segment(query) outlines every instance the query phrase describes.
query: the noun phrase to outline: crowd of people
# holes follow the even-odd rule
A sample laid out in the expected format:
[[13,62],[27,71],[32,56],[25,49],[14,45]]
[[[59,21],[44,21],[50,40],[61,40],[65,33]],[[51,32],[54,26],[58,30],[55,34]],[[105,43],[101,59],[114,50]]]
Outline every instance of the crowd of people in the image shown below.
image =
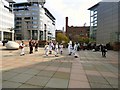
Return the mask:
[[[109,44],[104,45],[102,44],[96,45],[96,43],[80,43],[69,41],[67,48],[68,48],[68,55],[75,55],[73,56],[77,58],[78,57],[77,52],[77,51],[84,50],[91,50],[95,52],[97,51],[101,51],[102,52],[102,56],[105,57],[106,57],[107,48],[108,50],[110,46]],[[45,55],[48,56],[49,54],[53,54],[53,51],[56,58],[57,56],[58,58],[58,54],[61,54],[62,56],[63,52],[63,44],[61,43],[59,44],[58,42],[54,42],[54,43],[51,41],[47,42],[46,43],[44,49]],[[30,49],[29,54],[32,54],[33,52],[33,46],[35,49],[34,48],[35,52],[39,50],[38,49],[39,45],[37,40],[33,41],[35,40],[29,40],[29,51]],[[24,48],[25,46],[24,41],[21,41],[20,46],[21,52],[20,54],[21,56],[26,54],[24,52]]]
[[[54,44],[51,40],[50,42],[46,42],[44,49],[46,57],[47,56],[50,54],[53,54],[53,50],[54,52],[55,57],[58,57],[58,53],[60,53],[62,56],[63,50],[63,46],[62,42],[59,46],[58,42],[54,42]],[[35,52],[39,50],[38,49],[39,45],[37,39],[36,41],[32,40],[30,40],[29,43],[29,54],[32,54],[33,52],[33,50],[35,50]],[[22,56],[26,54],[24,52],[24,48],[25,46],[24,41],[21,41],[20,46],[21,51],[20,55]],[[32,48],[36,48],[34,49]]]
[[90,43],[75,43],[77,42],[73,43],[71,40],[68,44],[69,55],[73,54],[71,53],[76,54],[76,51],[85,50],[92,50],[94,52],[98,51],[102,52],[102,57],[106,57],[106,53],[109,48],[110,51],[110,47],[111,48],[109,43],[105,44],[107,45],[102,44]]

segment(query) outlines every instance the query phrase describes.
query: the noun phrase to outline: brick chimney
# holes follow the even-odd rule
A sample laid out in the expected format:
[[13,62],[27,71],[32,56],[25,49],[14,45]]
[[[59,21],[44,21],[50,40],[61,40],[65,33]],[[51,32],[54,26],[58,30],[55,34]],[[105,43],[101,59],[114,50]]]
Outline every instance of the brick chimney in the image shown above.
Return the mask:
[[66,35],[68,31],[68,17],[66,17]]

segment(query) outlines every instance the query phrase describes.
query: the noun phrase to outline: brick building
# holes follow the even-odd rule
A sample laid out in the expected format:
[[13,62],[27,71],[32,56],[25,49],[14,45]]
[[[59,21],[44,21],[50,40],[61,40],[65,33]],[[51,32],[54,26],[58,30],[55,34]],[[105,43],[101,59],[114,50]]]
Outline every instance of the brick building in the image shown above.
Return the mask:
[[66,17],[66,34],[69,38],[70,39],[73,41],[77,41],[77,37],[88,38],[89,38],[89,28],[91,27],[87,26],[68,26],[68,17]]

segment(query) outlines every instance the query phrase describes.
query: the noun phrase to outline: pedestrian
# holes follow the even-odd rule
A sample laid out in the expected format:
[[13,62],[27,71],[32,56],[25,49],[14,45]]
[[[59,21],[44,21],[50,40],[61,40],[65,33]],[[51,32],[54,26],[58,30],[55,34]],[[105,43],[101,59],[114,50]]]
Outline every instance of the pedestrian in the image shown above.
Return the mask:
[[56,42],[55,47],[55,57],[58,57],[58,42]]
[[49,54],[52,54],[52,51],[54,47],[54,45],[52,41],[50,41],[49,46]]
[[77,50],[77,46],[78,48],[76,41],[73,48],[73,54],[74,56]]
[[68,51],[70,56],[72,53],[72,49],[73,49],[72,45],[72,41],[71,40],[68,44]]
[[34,44],[35,47],[35,51],[38,51],[38,41],[36,40]]
[[21,56],[25,55],[24,48],[25,46],[24,41],[21,41],[20,46],[19,46],[21,50],[20,56]]
[[102,44],[101,49],[102,53],[102,57],[106,57],[106,54],[107,50],[106,46]]
[[78,42],[77,47],[77,51],[81,50],[80,49],[80,44]]
[[62,43],[59,45],[60,51],[61,56],[63,52],[63,45]]
[[49,50],[49,45],[47,41],[44,49],[45,51],[45,55],[48,56]]
[[34,46],[32,39],[29,41],[29,44],[30,52],[28,53],[32,54],[33,52],[33,44]]

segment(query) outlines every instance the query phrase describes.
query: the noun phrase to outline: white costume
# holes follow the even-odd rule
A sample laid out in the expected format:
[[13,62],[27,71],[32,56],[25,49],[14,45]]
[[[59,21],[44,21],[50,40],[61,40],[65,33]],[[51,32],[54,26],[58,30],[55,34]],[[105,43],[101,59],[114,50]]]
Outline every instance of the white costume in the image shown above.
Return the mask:
[[58,53],[58,44],[56,44],[55,47],[55,57]]
[[21,49],[20,47],[21,51],[20,55],[24,55],[25,53],[24,54],[24,49],[25,45],[22,43],[20,43],[20,45]]
[[54,49],[54,44],[52,43],[53,42],[49,43],[49,49],[51,55],[52,52],[53,47]]
[[45,52],[45,55],[48,56],[49,50],[49,45],[45,45],[45,50],[44,48]]
[[73,47],[72,46],[72,42],[71,40],[68,44],[68,50],[70,55],[71,55]]
[[61,55],[63,51],[63,45],[61,45],[63,44],[59,45],[60,51]]
[[74,45],[73,54],[75,55],[77,50],[77,46],[78,48],[77,44]]

